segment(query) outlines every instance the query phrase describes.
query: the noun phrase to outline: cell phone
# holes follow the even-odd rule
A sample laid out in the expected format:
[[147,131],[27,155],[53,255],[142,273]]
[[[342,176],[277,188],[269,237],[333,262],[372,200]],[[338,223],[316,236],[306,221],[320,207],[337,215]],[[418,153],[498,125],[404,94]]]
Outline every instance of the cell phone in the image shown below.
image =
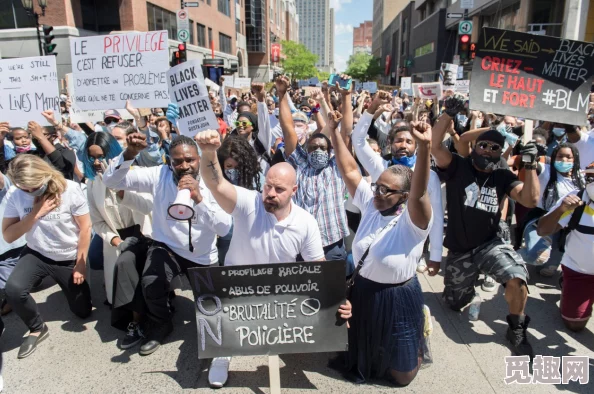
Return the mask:
[[352,83],[352,79],[342,79],[339,74],[331,74],[329,80],[329,85],[334,87],[337,81],[339,83],[339,87],[346,90],[350,90],[351,88]]

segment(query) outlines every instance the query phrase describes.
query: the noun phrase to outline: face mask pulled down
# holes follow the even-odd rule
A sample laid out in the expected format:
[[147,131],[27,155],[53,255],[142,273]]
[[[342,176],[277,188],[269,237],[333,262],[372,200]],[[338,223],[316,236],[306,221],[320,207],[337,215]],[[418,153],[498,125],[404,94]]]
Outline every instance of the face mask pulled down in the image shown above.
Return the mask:
[[498,166],[500,159],[499,157],[493,158],[495,157],[487,157],[479,155],[474,149],[471,154],[472,161],[476,167],[483,171],[490,171],[495,170]]
[[46,191],[48,186],[47,183],[43,185],[40,188],[36,190],[31,192],[25,191],[23,189],[23,193],[24,192],[30,196],[35,197],[39,197],[43,195]]

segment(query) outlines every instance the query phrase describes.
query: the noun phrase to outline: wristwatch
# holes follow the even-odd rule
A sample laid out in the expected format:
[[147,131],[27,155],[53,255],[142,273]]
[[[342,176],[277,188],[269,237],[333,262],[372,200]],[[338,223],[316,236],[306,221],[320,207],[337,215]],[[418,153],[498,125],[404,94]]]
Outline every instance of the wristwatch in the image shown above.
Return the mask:
[[527,170],[536,170],[537,166],[537,164],[535,163],[524,163],[523,168]]

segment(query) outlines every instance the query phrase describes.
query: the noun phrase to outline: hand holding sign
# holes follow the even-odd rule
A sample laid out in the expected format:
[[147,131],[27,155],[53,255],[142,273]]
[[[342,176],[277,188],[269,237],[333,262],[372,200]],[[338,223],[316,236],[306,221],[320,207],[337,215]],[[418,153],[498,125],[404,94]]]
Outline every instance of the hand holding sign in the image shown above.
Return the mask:
[[44,111],[41,113],[44,118],[46,119],[49,124],[55,127],[56,127],[60,124],[55,120],[54,115],[54,111],[52,110],[46,110],[48,111]]
[[43,131],[44,131],[43,127],[36,122],[34,121],[29,121],[28,124],[27,128],[29,132],[32,136],[35,139],[39,141],[44,139],[46,138]]
[[206,130],[199,133],[195,136],[195,140],[198,145],[202,151],[207,152],[216,152],[221,145],[220,134],[215,130]]

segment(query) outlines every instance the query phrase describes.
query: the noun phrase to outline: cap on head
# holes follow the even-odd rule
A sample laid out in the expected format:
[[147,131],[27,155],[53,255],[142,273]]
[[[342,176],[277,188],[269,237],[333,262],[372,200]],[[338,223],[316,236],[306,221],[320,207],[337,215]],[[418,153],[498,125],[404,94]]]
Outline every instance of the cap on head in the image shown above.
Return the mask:
[[298,111],[292,114],[293,121],[300,121],[305,123],[309,123],[309,121],[306,114],[301,111]]
[[488,141],[496,143],[502,146],[504,145],[505,141],[505,137],[498,131],[494,129],[490,129],[480,134],[476,141],[478,142],[483,141]]
[[123,119],[122,118],[120,114],[117,110],[115,110],[111,109],[113,110],[108,110],[104,112],[104,120],[108,118],[114,118],[119,120]]

